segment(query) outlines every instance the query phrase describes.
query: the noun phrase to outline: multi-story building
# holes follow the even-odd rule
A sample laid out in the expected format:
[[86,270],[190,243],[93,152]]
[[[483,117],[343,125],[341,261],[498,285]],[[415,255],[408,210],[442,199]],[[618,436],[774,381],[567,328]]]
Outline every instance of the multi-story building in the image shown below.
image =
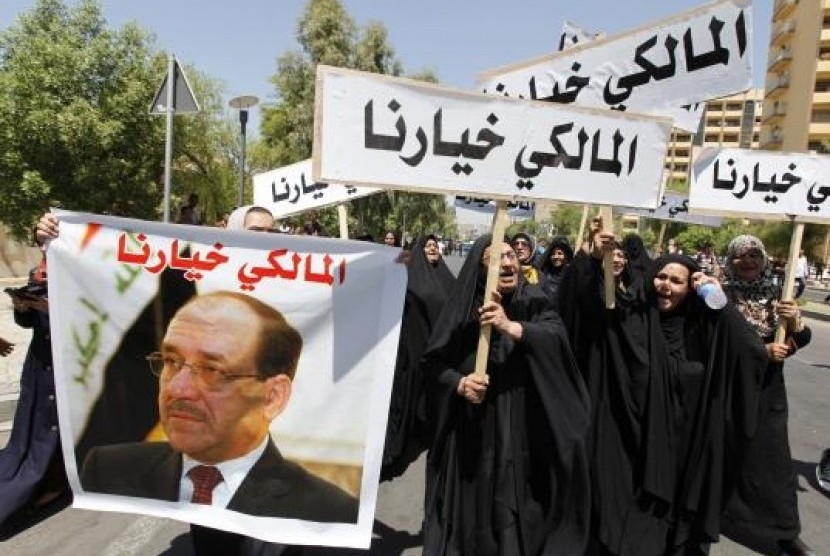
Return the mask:
[[766,89],[764,100],[761,136],[761,148],[768,150],[826,152],[827,144],[830,140],[830,0],[775,0],[773,5],[772,26],[767,63]]
[[670,173],[670,181],[685,181],[695,152],[699,147],[714,146],[749,148],[759,148],[763,92],[759,89],[752,89],[747,92],[707,102],[705,111],[697,133],[692,134],[676,128],[672,132],[664,166]]

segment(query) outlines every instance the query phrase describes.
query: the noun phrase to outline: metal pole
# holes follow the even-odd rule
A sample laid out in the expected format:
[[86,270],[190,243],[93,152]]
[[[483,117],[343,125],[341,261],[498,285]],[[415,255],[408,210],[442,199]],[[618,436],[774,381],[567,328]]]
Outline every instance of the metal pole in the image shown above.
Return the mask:
[[240,129],[241,152],[239,172],[239,180],[238,201],[237,206],[241,207],[244,203],[244,189],[245,175],[246,153],[246,125],[248,118],[248,111],[242,108],[239,113]]
[[168,62],[167,93],[166,104],[166,128],[165,151],[164,189],[163,212],[163,222],[168,223],[170,220],[170,200],[172,168],[173,136],[173,125],[175,88],[176,79],[175,70],[175,57],[170,54]]

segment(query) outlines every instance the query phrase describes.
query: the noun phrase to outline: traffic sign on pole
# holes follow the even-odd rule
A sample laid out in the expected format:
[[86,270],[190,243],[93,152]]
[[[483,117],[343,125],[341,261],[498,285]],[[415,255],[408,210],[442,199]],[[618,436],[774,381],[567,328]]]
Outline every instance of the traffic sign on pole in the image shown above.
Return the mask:
[[[174,58],[173,79],[173,113],[185,113],[198,112],[200,108],[197,102],[190,86],[186,75],[178,60]],[[171,80],[169,72],[165,76],[158,91],[153,100],[150,106],[149,113],[155,115],[163,115],[167,113],[168,95],[168,87]]]

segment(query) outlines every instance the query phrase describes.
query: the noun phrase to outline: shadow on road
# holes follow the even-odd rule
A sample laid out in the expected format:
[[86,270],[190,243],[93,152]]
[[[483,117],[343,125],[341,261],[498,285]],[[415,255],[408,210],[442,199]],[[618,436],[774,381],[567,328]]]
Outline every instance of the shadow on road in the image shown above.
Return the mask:
[[0,527],[0,542],[8,540],[14,537],[20,533],[57,514],[69,506],[72,501],[72,495],[68,488],[65,492],[47,504],[37,508],[30,506],[26,506],[8,518]]
[[722,535],[743,546],[756,553],[767,556],[779,556],[780,552],[774,541],[765,538],[734,523],[724,521],[722,527]]
[[817,462],[805,462],[797,460],[793,460],[793,465],[796,475],[803,477],[805,481],[809,484],[811,488],[821,494],[826,498],[830,499],[830,494],[819,486],[816,475],[816,470]]
[[[414,534],[407,531],[399,531],[392,528],[377,519],[374,524],[373,538],[370,550],[365,550],[325,547],[285,547],[283,551],[278,553],[282,556],[298,555],[307,556],[400,556],[407,548],[420,547],[423,543],[422,531]],[[172,540],[169,548],[158,556],[194,556],[193,548],[190,534],[185,533]],[[265,552],[272,553],[266,548]]]

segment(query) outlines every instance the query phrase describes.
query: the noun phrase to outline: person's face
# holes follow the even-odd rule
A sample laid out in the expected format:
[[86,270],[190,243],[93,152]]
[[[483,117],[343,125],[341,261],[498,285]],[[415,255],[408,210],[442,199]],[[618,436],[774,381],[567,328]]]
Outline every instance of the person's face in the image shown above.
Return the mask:
[[764,260],[763,255],[759,249],[750,248],[735,255],[732,260],[733,267],[736,275],[740,280],[751,281],[757,279],[764,267]]
[[437,243],[434,239],[429,239],[425,244],[424,249],[425,255],[428,262],[435,264],[440,258],[440,251]]
[[182,359],[188,364],[177,372],[165,368],[160,376],[159,409],[161,422],[172,448],[205,463],[213,464],[242,456],[258,445],[268,433],[269,424],[285,407],[291,392],[291,381],[285,374],[263,379],[251,376],[223,381],[209,387],[201,377],[208,371],[193,372],[189,364],[221,370],[227,374],[256,375],[255,360],[258,333],[248,333],[258,317],[244,304],[236,300],[223,300],[217,305],[197,301],[179,310],[171,322],[162,344],[162,355]]
[[530,243],[526,239],[518,238],[512,242],[512,247],[518,257],[520,264],[526,264],[529,260],[532,254]]
[[627,260],[626,256],[623,250],[619,249],[614,249],[613,254],[612,265],[613,273],[615,278],[620,276],[624,270]]
[[566,258],[566,254],[562,249],[554,248],[550,256],[550,260],[553,267],[561,267],[565,264]]
[[387,233],[384,237],[384,245],[390,246],[394,246],[395,244],[395,238],[394,234],[390,233]]
[[244,228],[249,231],[262,232],[268,232],[273,229],[274,223],[274,217],[264,212],[257,211],[246,214],[244,221]]
[[[513,292],[518,284],[520,267],[517,255],[511,246],[506,243],[501,243],[501,253],[497,289],[501,294]],[[485,270],[485,273],[489,262],[490,252],[492,246],[488,246],[483,253],[481,263]]]
[[653,282],[655,290],[657,294],[657,303],[658,309],[662,312],[667,312],[673,310],[684,300],[690,289],[689,282],[689,269],[684,265],[677,263],[669,263],[659,270],[655,277]]

